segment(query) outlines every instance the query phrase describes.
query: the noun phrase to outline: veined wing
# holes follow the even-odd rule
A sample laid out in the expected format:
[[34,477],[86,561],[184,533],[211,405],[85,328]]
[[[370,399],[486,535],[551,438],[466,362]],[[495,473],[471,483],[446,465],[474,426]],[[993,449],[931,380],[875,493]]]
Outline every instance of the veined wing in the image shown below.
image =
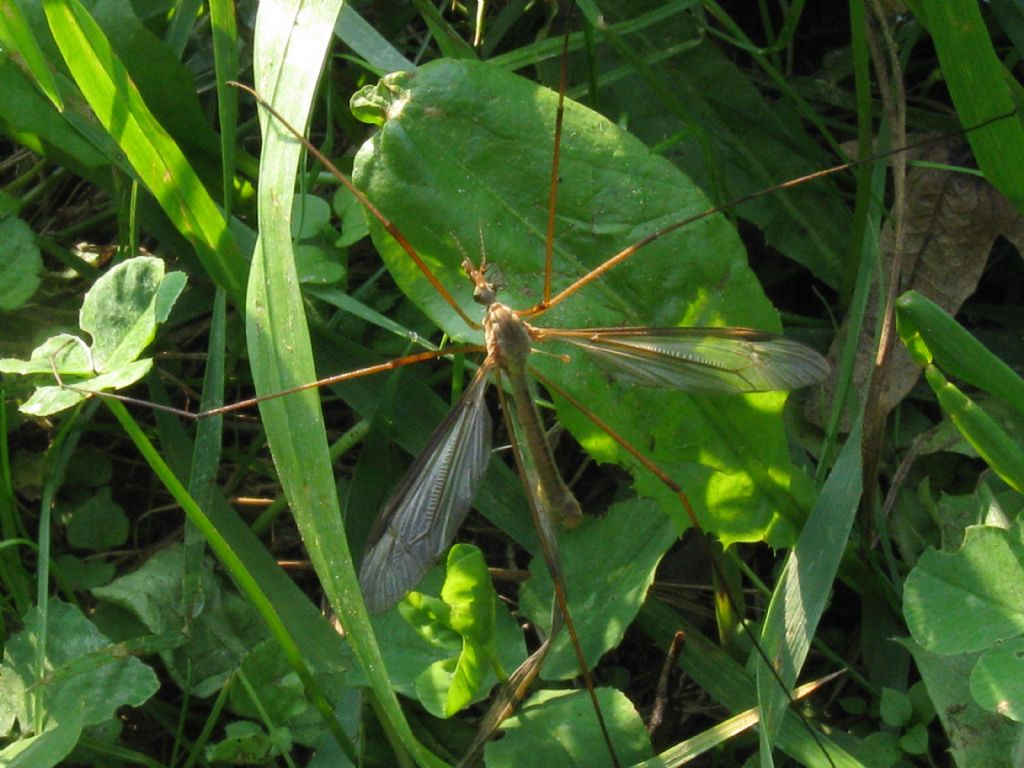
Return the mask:
[[803,344],[780,336],[746,328],[604,328],[569,330],[532,328],[536,339],[563,341],[585,350],[614,378],[644,386],[670,388],[702,393],[755,392],[798,389],[821,381],[828,372],[828,364],[822,356]]
[[397,602],[416,585],[450,544],[466,516],[489,459],[491,446],[491,422],[485,404],[488,365],[481,367],[460,400],[436,429],[379,516],[369,536],[358,578],[370,613],[382,613]]

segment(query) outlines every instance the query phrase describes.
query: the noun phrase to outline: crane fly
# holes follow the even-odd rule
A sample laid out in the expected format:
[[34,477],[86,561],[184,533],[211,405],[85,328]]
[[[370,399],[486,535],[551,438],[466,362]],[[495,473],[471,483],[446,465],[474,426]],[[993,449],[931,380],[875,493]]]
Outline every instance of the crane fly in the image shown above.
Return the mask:
[[497,301],[497,290],[482,270],[468,261],[462,263],[474,286],[474,296],[485,308],[486,359],[458,403],[438,427],[376,521],[360,571],[360,582],[370,612],[384,612],[415,586],[449,546],[468,511],[489,457],[490,423],[483,396],[489,373],[493,372],[499,384],[506,383],[512,407],[504,409],[519,426],[509,432],[522,438],[519,450],[530,457],[528,489],[547,519],[573,526],[581,522],[581,507],[559,474],[535,404],[536,394],[530,383],[528,357],[534,343],[559,340],[590,353],[612,378],[641,386],[670,388],[705,393],[745,393],[797,389],[820,381],[828,370],[824,358],[800,343],[747,328],[599,328],[566,330],[534,327],[513,310]]
[[[819,355],[803,345],[772,334],[743,328],[602,326],[577,329],[535,326],[531,321],[557,309],[577,290],[679,225],[677,210],[664,230],[649,231],[604,264],[569,285],[551,270],[556,224],[552,197],[544,240],[543,299],[521,311],[498,302],[496,286],[487,277],[485,266],[463,259],[458,266],[468,277],[475,301],[485,306],[484,322],[478,324],[457,298],[450,263],[437,258],[438,227],[427,220],[403,222],[401,231],[389,219],[374,187],[375,172],[365,167],[375,161],[402,168],[408,158],[392,157],[386,147],[387,122],[399,123],[418,106],[431,117],[445,111],[425,97],[422,105],[397,77],[387,77],[372,100],[377,105],[390,98],[386,124],[354,174],[364,191],[354,187],[316,149],[302,141],[357,197],[384,231],[377,242],[399,284],[414,294],[422,284],[433,298],[425,303],[484,333],[484,343],[476,348],[487,356],[459,401],[435,431],[381,513],[370,536],[358,577],[370,612],[382,612],[406,595],[447,548],[468,512],[489,458],[490,422],[483,395],[489,378],[498,381],[507,422],[543,550],[555,583],[556,606],[552,609],[552,635],[563,620],[569,627],[581,671],[588,677],[588,666],[577,641],[558,572],[555,521],[577,523],[581,516],[578,503],[557,472],[536,408],[529,353],[538,344],[558,344],[593,358],[606,388],[609,379],[643,387],[706,393],[749,393],[795,389],[816,382],[825,374],[826,364]],[[576,367],[579,354],[551,355],[546,361],[558,368]],[[428,92],[433,83],[429,67],[407,77]],[[467,81],[480,77],[486,68],[462,63],[456,67]],[[458,252],[459,234],[440,234],[448,253]],[[387,187],[422,194],[423,185],[392,183]],[[632,451],[629,441],[615,434],[613,439]],[[585,412],[585,416],[601,429],[608,428]],[[441,197],[436,202],[442,207],[456,204]],[[411,274],[415,282],[411,288],[402,281]],[[679,306],[675,297],[668,296],[665,304]],[[273,113],[298,138],[302,135]],[[434,241],[425,250],[420,243]],[[393,131],[407,137],[400,127]]]
[[[623,211],[617,219],[611,196],[600,219],[585,220],[574,208],[555,210],[563,89],[555,111],[545,95],[531,119],[549,120],[555,113],[556,156],[550,201],[535,227],[522,215],[528,246],[542,240],[542,266],[512,270],[505,294],[518,295],[526,282],[540,276],[544,286],[541,300],[518,311],[497,300],[497,284],[488,276],[486,264],[462,260],[453,271],[450,256],[464,236],[443,231],[426,220],[403,220],[401,231],[382,212],[403,206],[389,201],[389,195],[418,191],[416,185],[374,187],[389,174],[369,167],[376,161],[404,167],[409,157],[380,146],[390,138],[386,125],[355,175],[366,191],[355,186],[260,97],[259,101],[352,191],[385,231],[383,254],[400,285],[415,298],[427,290],[428,315],[440,308],[442,329],[453,316],[485,334],[483,344],[471,343],[460,349],[483,351],[486,357],[456,406],[439,425],[381,513],[367,546],[359,576],[366,604],[373,613],[386,610],[417,585],[429,567],[447,549],[468,512],[490,456],[490,423],[484,396],[488,380],[496,381],[538,536],[556,588],[549,642],[563,622],[569,628],[581,670],[593,695],[588,666],[576,636],[559,572],[556,524],[577,524],[582,516],[579,503],[559,475],[535,403],[537,395],[531,374],[536,374],[562,403],[572,403],[584,422],[648,466],[674,495],[679,487],[635,446],[641,440],[614,430],[568,391],[573,380],[589,393],[630,384],[616,392],[627,400],[635,388],[715,394],[754,393],[796,389],[819,381],[827,370],[824,360],[809,348],[780,336],[747,328],[679,327],[678,322],[719,319],[718,293],[727,294],[738,284],[744,297],[754,282],[729,259],[722,265],[713,254],[683,277],[629,266],[636,282],[610,284],[608,276],[627,272],[620,264],[641,249],[675,248],[666,235],[682,226],[678,199],[668,194],[661,211],[638,230]],[[473,91],[480,79],[493,76],[484,65],[446,63],[386,79],[381,87],[392,101],[386,109],[392,133],[413,135],[401,122],[418,110],[432,120],[445,110],[431,99],[431,88],[454,78]],[[431,351],[191,416],[228,412],[287,394],[441,356]],[[590,266],[569,247],[581,230],[611,230],[628,244],[608,251]],[[663,297],[655,326],[604,325],[600,321],[634,315],[630,295],[647,292]],[[585,286],[604,301],[586,304],[582,313],[598,324],[565,328],[535,323],[572,316],[565,309]],[[697,403],[695,407],[727,425],[737,413],[723,398]],[[767,302],[755,292],[737,312],[755,322],[771,317]],[[570,134],[582,125],[599,133],[606,130],[600,120],[571,105]],[[456,275],[486,312],[479,324],[462,305],[466,289],[448,290]],[[723,234],[700,214],[702,236],[713,249]],[[544,655],[534,656],[535,663],[514,681],[522,689],[536,672]],[[636,411],[637,422],[649,419],[671,423],[670,413]],[[577,176],[584,166],[568,151],[567,178]],[[554,355],[531,356],[532,348],[545,344],[559,347]],[[498,89],[504,93],[523,88],[517,79],[504,79]],[[500,247],[502,255],[517,256],[531,249],[507,247]],[[440,197],[436,202],[449,208],[466,202]],[[597,364],[583,374],[585,356]],[[521,216],[522,210],[507,204],[510,216]],[[567,275],[565,260],[582,278]],[[491,231],[503,229],[502,221],[491,221]],[[650,432],[649,443],[659,442],[658,433]],[[484,219],[468,215],[474,227]]]
[[[608,378],[641,387],[714,394],[792,390],[817,381],[825,370],[824,360],[800,343],[748,329],[602,326],[587,329],[562,329],[531,324],[543,315],[566,325],[583,316],[586,320],[620,320],[635,315],[622,295],[609,293],[607,275],[589,287],[600,294],[602,302],[588,302],[582,314],[563,311],[576,290],[590,282],[607,267],[588,255],[596,269],[583,266],[586,262],[566,246],[580,227],[559,227],[580,217],[570,200],[569,207],[549,204],[530,212],[521,203],[502,203],[510,218],[537,217],[503,239],[501,254],[516,258],[512,268],[502,257],[504,295],[525,295],[534,278],[546,286],[541,300],[525,309],[513,310],[496,303],[483,271],[451,257],[462,239],[421,218],[402,221],[402,236],[381,232],[375,240],[398,283],[454,338],[464,338],[466,324],[479,328],[455,291],[470,286],[490,317],[503,317],[500,327],[520,321],[531,345],[557,345],[562,354],[534,356],[530,364],[516,363],[525,379],[527,367],[572,389],[582,382],[590,395],[610,390]],[[384,608],[410,588],[447,546],[468,510],[487,455],[479,446],[486,441],[486,410],[482,407],[485,376],[479,373],[455,409],[429,440],[427,447],[383,509],[361,569],[361,584],[372,608]],[[387,120],[369,148],[358,157],[354,176],[374,205],[387,201],[387,211],[408,207],[408,197],[424,196],[424,167],[458,165],[458,154],[467,148],[487,162],[484,149],[475,149],[468,134],[448,135],[453,120],[443,119],[463,91],[483,91],[489,68],[465,63],[420,69],[415,76],[389,76],[374,91],[372,103],[389,105],[381,110]],[[642,270],[635,282],[623,281],[625,268],[612,269],[626,294],[647,288],[667,292],[655,320],[713,320],[718,308],[701,283]],[[474,199],[499,195],[502,182],[517,183],[508,173],[483,182],[484,172],[466,171],[462,199],[431,202],[443,221],[457,221],[453,208],[469,207],[464,234],[473,223]],[[614,210],[602,219],[606,228],[629,226],[617,239],[629,238],[611,261],[624,260],[642,237],[656,235],[661,224],[672,226],[679,220],[676,198],[662,203],[664,212],[647,230],[617,223]],[[718,281],[723,292],[744,295],[748,287],[733,264],[711,254],[687,274]],[[582,126],[600,137],[605,125],[589,112],[570,104],[570,132]],[[514,376],[502,367],[502,357],[491,332],[482,347],[488,353],[483,368],[500,370],[503,380]],[[432,149],[416,134],[416,120],[447,141],[440,146],[446,157],[422,156]],[[559,110],[555,95],[533,109],[551,136],[551,121]],[[581,172],[568,141],[560,188]],[[754,296],[737,314],[752,322],[762,317],[763,297]],[[571,496],[552,479],[545,505],[557,509]],[[537,96],[520,96],[517,77],[490,88],[527,102]],[[698,407],[722,410],[727,421],[738,418],[729,397]],[[490,251],[504,228],[491,214],[485,236]],[[723,236],[717,227],[703,226],[708,248],[720,248]],[[579,263],[578,280],[553,273],[552,266]],[[556,474],[549,466],[548,451],[541,449],[536,465],[545,476]],[[535,153],[551,170],[551,145]],[[451,490],[433,488],[440,478],[453,480]],[[417,243],[417,254],[412,259],[407,243]],[[485,318],[483,326],[492,331],[497,323]],[[583,367],[584,357],[591,357],[597,366]],[[524,230],[528,237],[506,242]],[[673,413],[659,418],[673,424]],[[574,512],[555,515],[572,520]]]

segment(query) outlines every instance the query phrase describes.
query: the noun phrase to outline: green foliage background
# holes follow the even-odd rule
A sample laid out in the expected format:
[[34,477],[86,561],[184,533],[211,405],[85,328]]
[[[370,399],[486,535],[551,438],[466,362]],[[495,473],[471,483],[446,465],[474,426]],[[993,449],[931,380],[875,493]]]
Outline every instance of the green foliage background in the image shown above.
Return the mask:
[[[406,615],[366,616],[352,566],[376,511],[459,391],[473,361],[440,362],[262,403],[259,424],[231,415],[198,424],[139,404],[92,399],[44,422],[16,410],[51,373],[52,351],[23,363],[45,338],[77,333],[61,375],[89,377],[88,353],[130,337],[133,359],[152,335],[157,370],[132,397],[205,409],[398,357],[467,332],[372,219],[372,247],[360,206],[313,162],[295,179],[301,147],[263,112],[261,157],[256,158],[256,109],[227,80],[248,82],[340,164],[416,246],[468,313],[476,313],[457,265],[482,249],[504,272],[504,299],[523,308],[539,298],[562,19],[541,3],[484,7],[483,45],[471,47],[475,9],[399,3],[278,2],[265,4],[17,1],[0,8],[0,125],[9,153],[0,194],[0,337],[5,401],[0,460],[0,579],[4,656],[0,672],[0,759],[9,765],[253,763],[454,764],[471,742],[475,716],[433,717],[491,652],[507,671],[526,655],[518,621],[544,627],[551,598],[538,562],[528,586],[506,589],[491,639],[459,634],[429,597]],[[959,765],[1007,765],[1020,735],[1020,521],[1019,257],[996,254],[959,324],[914,293],[900,299],[896,321],[926,380],[892,415],[880,445],[863,444],[851,371],[857,333],[834,349],[838,386],[819,429],[776,394],[729,399],[637,392],[608,382],[599,370],[537,354],[537,368],[575,394],[684,488],[706,528],[730,548],[730,578],[747,580],[749,606],[712,605],[686,584],[711,580],[677,539],[688,523],[677,496],[556,395],[551,407],[572,436],[559,450],[567,476],[582,466],[573,488],[594,517],[561,540],[571,603],[623,764],[678,765],[696,756],[734,766],[757,752],[806,765],[931,765],[948,751]],[[557,325],[749,325],[789,333],[825,350],[841,321],[855,328],[877,311],[868,299],[886,205],[883,162],[730,206],[731,201],[843,160],[839,141],[856,137],[866,157],[874,126],[891,118],[873,81],[863,5],[823,18],[801,3],[759,15],[713,4],[578,1],[570,24],[569,89],[555,246],[555,290],[651,231],[717,204],[726,210],[658,241],[536,322]],[[911,131],[950,131],[1014,111],[1024,16],[1012,3],[918,2],[889,26],[905,75]],[[487,764],[596,764],[607,759],[585,695],[557,690],[576,670],[563,643],[541,674],[547,682],[486,753]],[[490,523],[467,526],[490,565],[524,567],[537,546],[511,466],[495,457],[474,506]],[[116,261],[145,249],[189,274],[189,285],[168,315],[175,276],[158,301],[145,285],[100,283],[92,300],[104,313],[76,316],[86,292],[109,267],[78,242],[107,246]],[[968,135],[982,175],[1020,207],[1024,143],[1015,114]],[[646,738],[665,650],[676,630],[686,634],[677,664],[716,706],[702,718],[675,718]],[[843,680],[798,716],[737,627],[739,606],[787,685],[847,667]],[[150,367],[113,354],[122,386]],[[258,514],[241,514],[229,499],[272,498]],[[863,447],[876,455],[881,472],[862,478]],[[323,595],[345,630],[342,638],[318,607]],[[670,704],[692,710],[690,692],[669,689]],[[280,564],[302,560],[317,578],[298,577]],[[357,91],[396,69],[388,90]],[[438,595],[440,571],[422,589]]]

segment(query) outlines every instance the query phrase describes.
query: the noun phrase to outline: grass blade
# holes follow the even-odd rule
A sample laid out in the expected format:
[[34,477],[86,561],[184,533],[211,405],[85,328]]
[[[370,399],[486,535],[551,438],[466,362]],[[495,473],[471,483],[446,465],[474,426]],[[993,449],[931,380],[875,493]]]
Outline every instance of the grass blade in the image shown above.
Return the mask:
[[[338,502],[318,394],[308,391],[261,403],[261,414],[278,472],[312,562],[369,681],[386,731],[392,736],[399,754],[412,753],[421,765],[434,765],[440,762],[416,741],[393,694],[360,592]],[[300,146],[279,126],[270,121],[266,125],[258,203],[262,230],[255,250],[248,295],[248,340],[257,392],[271,393],[316,379],[309,336],[292,253],[290,220]],[[320,1],[261,5],[256,32],[255,57],[256,87],[292,125],[305,126],[340,2]]]
[[[769,607],[761,637],[762,644],[769,657],[776,661],[776,670],[788,690],[792,689],[805,659],[827,603],[859,505],[862,490],[861,429],[859,420],[850,435],[818,498],[795,546],[790,553]],[[763,660],[759,658],[757,679],[764,726],[761,730],[762,743],[769,751],[790,700],[785,690],[781,690],[777,677],[766,668]]]
[[[1019,88],[996,54],[978,4],[972,0],[923,0],[922,5],[949,90],[963,125],[974,126],[999,115],[1012,113],[1017,107],[1009,88]],[[1018,115],[970,132],[967,136],[976,158],[986,177],[1019,208],[1024,208],[1024,180],[1016,170],[1024,165],[1024,130]]]
[[224,218],[184,155],[143,101],[124,66],[113,51],[104,33],[77,0],[62,2],[44,2],[44,9],[55,40],[73,77],[101,123],[116,141],[144,185],[157,199],[165,213],[192,244],[208,272],[228,293],[237,306],[243,306],[243,278],[246,266]]

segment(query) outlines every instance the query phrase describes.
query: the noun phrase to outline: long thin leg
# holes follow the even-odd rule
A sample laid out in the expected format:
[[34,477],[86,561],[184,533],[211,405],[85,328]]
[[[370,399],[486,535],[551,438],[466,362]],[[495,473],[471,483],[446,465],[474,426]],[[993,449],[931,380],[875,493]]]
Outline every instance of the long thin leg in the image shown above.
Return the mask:
[[484,349],[478,345],[464,345],[438,350],[426,351],[394,359],[368,367],[331,376],[264,396],[258,396],[204,411],[194,412],[111,392],[91,390],[87,387],[65,383],[55,367],[52,373],[60,386],[72,391],[140,406],[170,414],[193,421],[247,409],[264,402],[300,392],[332,385],[374,374],[385,372],[431,360],[458,354],[480,352]]
[[[747,202],[800,186],[805,183],[823,178],[889,157],[895,153],[908,151],[934,142],[934,138],[928,138],[897,149],[875,154],[861,159],[840,164],[780,183],[710,208],[680,220],[651,233],[613,256],[553,296],[546,291],[542,300],[534,306],[519,313],[523,317],[536,317],[559,304],[589,284],[632,257],[635,253],[663,237],[709,216],[731,210]],[[967,133],[1006,118],[1011,115],[1000,115],[953,134]],[[560,133],[561,126],[556,124],[556,128]]]
[[537,473],[532,466],[538,458],[527,453],[530,440],[521,434],[523,429],[515,415],[517,407],[508,402],[503,389],[499,387],[502,409],[510,433],[512,450],[529,504],[543,555],[554,587],[551,630],[542,647],[521,666],[512,677],[511,683],[506,685],[486,718],[477,738],[482,746],[505,717],[518,705],[537,673],[550,645],[564,621],[569,636],[613,766],[618,768],[619,762],[597,696],[591,673],[579,642],[578,634],[568,608],[568,602],[558,554],[557,528],[561,521],[556,518],[556,511],[546,507],[547,502],[538,492]]
[[347,188],[367,211],[371,213],[413,261],[427,280],[469,327],[479,330],[480,324],[469,317],[450,293],[433,273],[404,235],[369,199],[366,195],[353,184],[335,165],[252,88],[236,81],[229,81],[229,85],[237,87],[248,93],[265,109]]

